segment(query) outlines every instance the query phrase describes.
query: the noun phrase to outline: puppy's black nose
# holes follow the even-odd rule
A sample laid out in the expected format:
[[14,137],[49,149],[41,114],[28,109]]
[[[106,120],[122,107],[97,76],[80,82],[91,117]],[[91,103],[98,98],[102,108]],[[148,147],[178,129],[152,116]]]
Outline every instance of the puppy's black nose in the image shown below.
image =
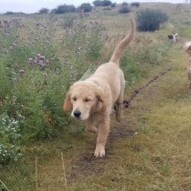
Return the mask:
[[79,110],[75,110],[74,112],[74,116],[77,118],[80,117],[81,113]]

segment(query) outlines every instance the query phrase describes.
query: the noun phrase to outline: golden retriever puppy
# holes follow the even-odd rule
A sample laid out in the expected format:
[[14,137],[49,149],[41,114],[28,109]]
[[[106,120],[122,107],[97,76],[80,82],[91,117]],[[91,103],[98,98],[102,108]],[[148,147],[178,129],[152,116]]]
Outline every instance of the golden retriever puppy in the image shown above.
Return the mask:
[[110,115],[112,111],[114,105],[116,109],[116,119],[119,121],[121,117],[123,98],[125,83],[124,75],[122,71],[119,67],[119,63],[121,55],[126,46],[131,42],[134,36],[135,30],[135,21],[131,17],[130,22],[131,28],[129,34],[117,45],[109,62],[101,65],[98,68],[89,78],[82,81],[78,81],[73,84],[70,88],[66,96],[65,102],[63,107],[65,111],[69,111],[72,108],[71,116],[76,118],[80,120],[84,120],[86,122],[86,126],[87,130],[98,133],[97,140],[96,148],[94,154],[95,157],[101,157],[105,156],[105,147],[107,139],[110,129]]
[[191,94],[191,41],[187,42],[186,41],[184,48],[188,55],[189,61],[188,60],[187,70],[189,85],[189,89]]

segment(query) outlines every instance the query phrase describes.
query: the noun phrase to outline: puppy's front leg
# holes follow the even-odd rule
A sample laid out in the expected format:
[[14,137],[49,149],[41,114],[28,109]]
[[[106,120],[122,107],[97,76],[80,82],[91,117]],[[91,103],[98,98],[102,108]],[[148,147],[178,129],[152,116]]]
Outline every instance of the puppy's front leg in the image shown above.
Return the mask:
[[91,117],[86,121],[86,127],[87,131],[94,133],[97,133],[98,132],[98,128],[97,130],[95,119],[94,121]]
[[102,120],[99,126],[98,133],[96,148],[94,154],[95,157],[101,157],[105,156],[105,146],[107,141],[108,133],[109,135],[110,124],[110,120],[109,116],[107,116],[103,119],[105,120]]

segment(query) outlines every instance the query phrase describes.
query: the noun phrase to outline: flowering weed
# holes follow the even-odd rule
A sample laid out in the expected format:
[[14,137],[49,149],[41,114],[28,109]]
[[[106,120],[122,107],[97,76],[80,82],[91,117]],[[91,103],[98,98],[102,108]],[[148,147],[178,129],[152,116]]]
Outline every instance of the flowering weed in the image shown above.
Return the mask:
[[0,116],[0,165],[3,165],[8,163],[9,161],[14,160],[14,161],[18,159],[21,155],[19,151],[20,146],[21,134],[19,125],[19,121],[18,121],[14,119],[10,119],[8,115],[5,113],[1,113]]

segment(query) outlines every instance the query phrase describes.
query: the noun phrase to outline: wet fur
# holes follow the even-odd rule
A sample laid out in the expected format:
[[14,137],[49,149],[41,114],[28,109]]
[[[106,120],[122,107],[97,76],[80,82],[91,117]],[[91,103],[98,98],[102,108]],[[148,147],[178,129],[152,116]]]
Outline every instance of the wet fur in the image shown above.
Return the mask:
[[97,140],[96,148],[94,154],[97,157],[103,157],[105,154],[105,146],[110,129],[110,115],[112,111],[113,106],[115,105],[116,111],[116,119],[120,122],[122,115],[122,109],[121,105],[123,101],[125,82],[124,75],[122,71],[119,67],[119,62],[123,51],[126,47],[132,40],[134,36],[135,30],[135,21],[131,17],[130,22],[131,28],[129,33],[123,40],[119,42],[114,51],[109,62],[101,65],[98,68],[89,78],[83,81],[78,81],[73,84],[70,88],[66,96],[64,104],[64,110],[68,111],[72,109],[71,116],[75,117],[76,112],[80,112],[80,116],[75,118],[85,121],[87,130],[98,133]]

